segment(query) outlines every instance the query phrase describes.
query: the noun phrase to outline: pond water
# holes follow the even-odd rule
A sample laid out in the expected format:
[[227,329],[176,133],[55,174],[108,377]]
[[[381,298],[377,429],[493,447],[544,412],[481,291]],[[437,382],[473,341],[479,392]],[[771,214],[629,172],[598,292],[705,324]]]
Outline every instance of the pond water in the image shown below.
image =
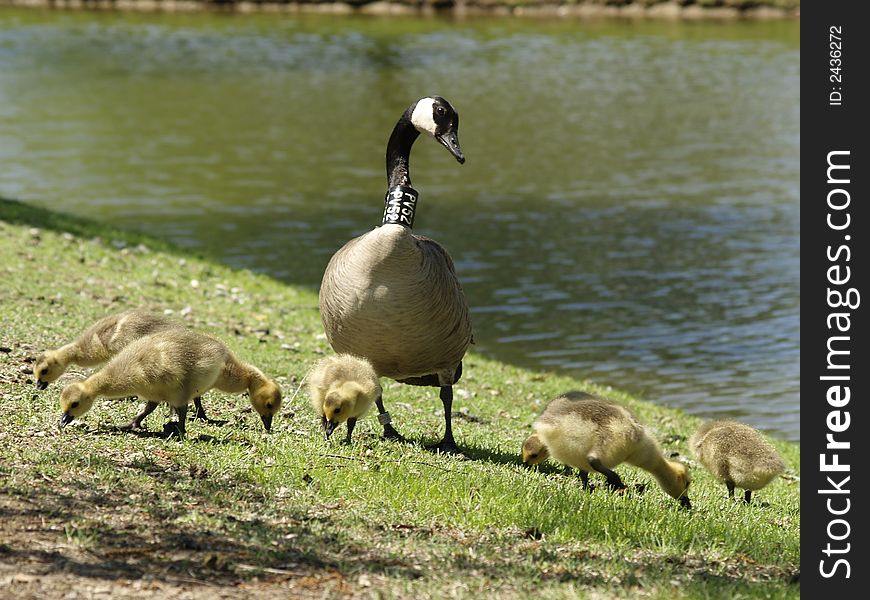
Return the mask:
[[454,22],[430,19],[68,13],[0,9],[0,194],[145,231],[228,263],[316,289],[329,256],[345,241],[380,223],[385,189],[384,148],[400,112],[421,95],[441,94],[461,113],[460,139],[468,162],[460,167],[442,147],[421,138],[412,153],[411,173],[421,198],[414,230],[442,241],[452,254],[471,305],[478,352],[530,368],[562,372],[634,392],[645,398],[708,417],[737,417],[785,439],[799,440],[799,24],[795,22],[681,23],[616,21],[471,20]]

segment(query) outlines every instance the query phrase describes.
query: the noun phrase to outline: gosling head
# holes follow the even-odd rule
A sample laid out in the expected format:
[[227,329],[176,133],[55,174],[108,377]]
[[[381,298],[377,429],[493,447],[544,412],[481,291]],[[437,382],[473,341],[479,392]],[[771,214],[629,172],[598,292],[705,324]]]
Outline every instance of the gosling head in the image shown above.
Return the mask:
[[331,387],[325,396],[322,407],[323,417],[325,421],[325,435],[327,440],[339,425],[358,413],[358,407],[366,402],[366,394],[364,388],[354,381],[345,381]]
[[60,421],[60,427],[62,428],[72,422],[75,418],[83,415],[91,409],[94,401],[94,396],[88,393],[82,381],[71,383],[64,388],[61,394],[60,402],[62,414]]
[[662,481],[662,487],[668,494],[678,500],[683,508],[690,509],[691,505],[688,495],[688,490],[691,480],[689,469],[686,465],[678,461],[667,460],[668,464],[673,475],[668,482]]
[[412,108],[410,118],[412,124],[419,132],[427,134],[433,137],[446,148],[456,159],[461,164],[465,163],[465,158],[460,147],[458,139],[459,116],[457,111],[453,108],[447,100],[439,96],[433,96],[420,99]]
[[527,466],[532,466],[537,465],[545,461],[549,456],[549,450],[537,434],[532,434],[524,441],[522,448],[522,457],[523,463]]
[[56,380],[65,372],[66,368],[57,358],[53,351],[45,351],[37,360],[33,369],[33,372],[36,378],[36,386],[38,390],[45,390],[49,384]]
[[254,409],[260,416],[266,431],[270,432],[274,415],[279,411],[282,404],[282,394],[280,386],[273,380],[268,379],[255,388],[250,390],[250,402]]

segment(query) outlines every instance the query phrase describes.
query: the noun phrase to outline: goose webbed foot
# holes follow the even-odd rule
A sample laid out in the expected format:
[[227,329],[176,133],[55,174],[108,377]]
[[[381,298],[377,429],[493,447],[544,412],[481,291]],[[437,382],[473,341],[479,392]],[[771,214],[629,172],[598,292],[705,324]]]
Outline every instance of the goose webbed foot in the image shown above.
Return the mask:
[[446,385],[440,387],[440,398],[443,404],[445,416],[445,433],[443,438],[438,444],[427,446],[427,449],[444,454],[457,455],[462,454],[455,442],[452,431],[452,407],[453,395],[452,386]]
[[383,439],[403,443],[407,443],[408,441],[405,437],[400,434],[391,424],[386,424],[383,428]]
[[130,423],[120,428],[121,430],[130,432],[140,430],[145,430],[146,428],[142,425],[142,421],[157,408],[158,403],[149,401],[146,402],[142,409],[134,418]]
[[195,411],[190,420],[203,422],[207,424],[220,427],[227,424],[227,420],[212,419],[208,417],[202,403],[201,397],[196,397],[194,400]]
[[436,444],[426,445],[427,449],[437,453],[452,455],[462,455],[462,453],[451,436],[448,438],[446,437]]
[[185,429],[180,421],[170,421],[164,424],[162,433],[160,434],[160,438],[169,439],[173,437],[180,439],[184,438],[185,434]]
[[195,413],[194,414],[192,420],[197,420],[209,422],[210,421],[202,404],[202,398],[198,396],[194,398]]
[[375,402],[379,412],[378,419],[383,427],[383,439],[398,442],[405,443],[408,441],[391,425],[391,416],[386,410],[383,403],[382,397],[379,396]]
[[162,433],[160,437],[167,439],[173,438],[173,436],[180,440],[185,437],[185,424],[188,410],[186,404],[175,408],[178,419],[177,421],[171,420],[164,424]]
[[612,470],[605,467],[598,458],[587,458],[589,464],[598,472],[602,474],[606,477],[608,487],[613,491],[624,493],[626,486],[623,482],[618,474]]

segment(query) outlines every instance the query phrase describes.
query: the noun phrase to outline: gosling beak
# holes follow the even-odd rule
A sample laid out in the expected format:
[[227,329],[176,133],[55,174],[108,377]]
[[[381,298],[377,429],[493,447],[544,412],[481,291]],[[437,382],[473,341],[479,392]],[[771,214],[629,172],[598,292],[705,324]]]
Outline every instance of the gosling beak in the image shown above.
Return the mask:
[[273,419],[273,415],[261,415],[261,419],[265,428],[267,432],[271,432],[272,421]]
[[691,509],[691,503],[688,497],[688,496],[683,495],[685,496],[681,496],[679,500],[681,507],[687,509]]
[[63,428],[74,420],[75,417],[70,414],[69,412],[65,412],[61,417],[59,424],[61,429]]
[[338,425],[338,422],[330,420],[326,422],[325,429],[325,434],[327,441]]
[[443,145],[447,148],[460,164],[464,164],[465,158],[459,144],[457,131],[453,130],[449,130],[441,134],[436,135],[435,138]]
[[40,390],[44,390],[48,387],[48,382],[40,379],[38,379],[35,384],[37,389]]

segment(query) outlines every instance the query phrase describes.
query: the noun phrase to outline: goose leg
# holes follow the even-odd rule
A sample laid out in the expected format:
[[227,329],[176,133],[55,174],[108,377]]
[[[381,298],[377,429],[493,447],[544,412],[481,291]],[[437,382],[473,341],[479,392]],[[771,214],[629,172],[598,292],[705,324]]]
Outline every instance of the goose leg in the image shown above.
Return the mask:
[[406,441],[391,424],[390,414],[385,410],[381,395],[376,399],[376,403],[379,413],[378,418],[383,427],[383,438],[402,442]]
[[186,432],[185,425],[188,409],[186,402],[184,405],[175,407],[175,411],[179,420],[175,421],[171,420],[165,424],[164,424],[162,437],[170,438],[174,435],[180,439],[184,438]]
[[589,458],[588,461],[591,466],[597,471],[606,477],[608,486],[613,490],[624,490],[626,487],[617,473],[609,469],[602,464],[598,458]]
[[588,472],[583,470],[579,470],[579,475],[582,481],[583,489],[590,491],[592,490],[589,483],[589,476]]
[[202,404],[202,396],[198,396],[193,399],[196,411],[193,418],[196,420],[209,421],[205,411]]
[[445,418],[445,433],[443,439],[437,444],[427,447],[437,452],[448,454],[459,454],[461,453],[455,443],[452,431],[452,405],[453,397],[452,386],[440,386],[440,397],[444,406]]
[[352,431],[354,430],[357,420],[356,418],[349,418],[347,421],[347,434],[345,442],[348,446],[351,442]]
[[149,401],[147,401],[142,409],[134,418],[130,423],[121,428],[128,431],[143,429],[142,421],[158,407],[158,403]]
[[202,396],[198,396],[193,399],[195,409],[195,413],[191,419],[194,420],[202,421],[209,424],[219,426],[225,425],[228,421],[224,420],[216,420],[208,417],[202,404]]
[[728,490],[728,494],[729,498],[733,498],[734,496],[735,483],[734,482],[730,480],[726,480],[725,483]]
[[744,499],[745,504],[750,504],[751,500],[751,490],[746,489],[748,490],[745,490]]

